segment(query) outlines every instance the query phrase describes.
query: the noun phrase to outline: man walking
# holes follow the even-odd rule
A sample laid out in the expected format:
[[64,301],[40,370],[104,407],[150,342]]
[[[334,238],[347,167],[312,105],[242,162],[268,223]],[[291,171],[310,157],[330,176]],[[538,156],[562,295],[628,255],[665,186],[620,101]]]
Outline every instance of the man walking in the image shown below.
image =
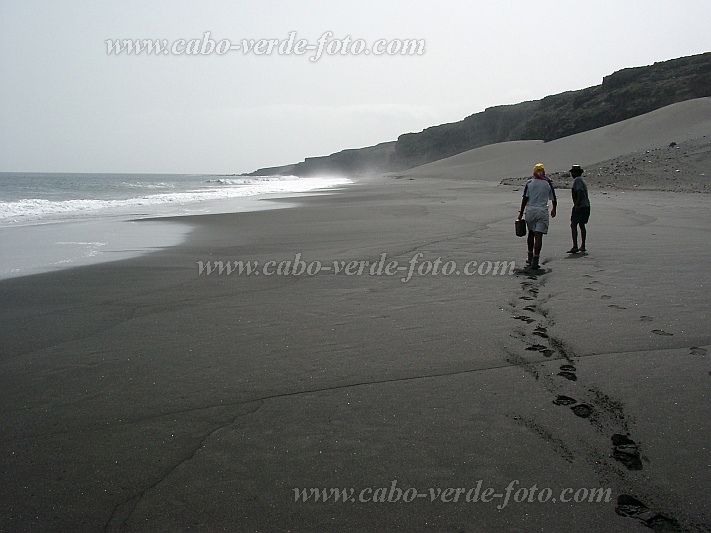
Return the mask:
[[[574,180],[571,187],[573,206],[571,216],[571,230],[573,243],[573,247],[567,252],[573,254],[580,252],[586,252],[586,225],[589,219],[590,213],[590,205],[587,187],[581,176],[584,171],[580,166],[576,164],[570,169],[570,173]],[[578,247],[578,226],[580,227],[581,243],[580,249]]]
[[549,221],[548,210],[548,200],[552,201],[552,206],[550,217],[554,218],[556,214],[557,201],[552,181],[546,176],[543,164],[539,163],[534,166],[533,176],[525,185],[518,220],[522,218],[525,210],[525,217],[528,230],[528,237],[527,241],[528,251],[527,265],[532,269],[539,269],[540,254],[542,246],[542,236],[548,232]]

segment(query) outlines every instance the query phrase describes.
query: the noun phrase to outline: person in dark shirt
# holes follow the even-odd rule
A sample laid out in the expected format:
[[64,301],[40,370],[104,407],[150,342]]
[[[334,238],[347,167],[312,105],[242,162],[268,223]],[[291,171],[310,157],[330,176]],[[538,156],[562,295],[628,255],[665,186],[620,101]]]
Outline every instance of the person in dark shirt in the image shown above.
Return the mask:
[[[590,205],[587,187],[581,176],[585,171],[577,164],[570,169],[570,173],[574,180],[571,187],[573,206],[571,216],[571,228],[573,247],[567,252],[573,254],[580,252],[586,252],[586,224],[588,223],[590,214]],[[580,228],[581,244],[580,249],[578,246],[578,227]]]

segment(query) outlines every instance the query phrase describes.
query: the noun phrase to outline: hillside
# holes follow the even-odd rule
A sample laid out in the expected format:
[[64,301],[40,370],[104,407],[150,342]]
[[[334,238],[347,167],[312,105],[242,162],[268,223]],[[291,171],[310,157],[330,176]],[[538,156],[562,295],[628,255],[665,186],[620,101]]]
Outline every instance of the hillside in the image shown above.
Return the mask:
[[568,170],[573,163],[581,164],[585,169],[584,177],[590,188],[602,188],[711,192],[708,175],[711,162],[711,98],[707,97],[676,103],[648,113],[596,129],[558,139],[545,143],[539,140],[511,141],[484,146],[405,171],[394,172],[389,176],[402,179],[434,178],[485,181],[520,186],[529,178],[534,162],[545,161],[546,170],[558,188],[569,186],[570,180]]
[[277,174],[293,174],[303,176],[327,173],[358,174],[404,170],[452,156],[476,148],[509,141],[542,140],[546,142],[609,125],[679,102],[711,95],[711,52],[657,63],[647,66],[624,69],[605,77],[600,85],[550,96],[540,100],[489,108],[457,122],[427,128],[421,132],[402,134],[397,140],[365,148],[344,150],[328,156],[307,158],[298,164],[256,170],[252,175]]

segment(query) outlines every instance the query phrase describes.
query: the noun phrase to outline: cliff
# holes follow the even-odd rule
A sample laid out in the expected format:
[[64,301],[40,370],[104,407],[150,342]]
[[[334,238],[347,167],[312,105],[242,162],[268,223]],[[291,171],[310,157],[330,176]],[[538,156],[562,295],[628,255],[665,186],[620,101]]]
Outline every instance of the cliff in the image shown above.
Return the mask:
[[304,176],[328,173],[355,175],[408,169],[489,144],[518,140],[552,140],[594,129],[643,114],[677,102],[711,95],[711,52],[662,62],[647,66],[623,69],[605,77],[600,85],[545,97],[540,100],[493,107],[467,117],[460,121],[431,127],[420,132],[400,135],[397,140],[365,148],[344,150],[327,156],[308,158],[297,164],[258,170],[251,175],[278,174],[292,174]]

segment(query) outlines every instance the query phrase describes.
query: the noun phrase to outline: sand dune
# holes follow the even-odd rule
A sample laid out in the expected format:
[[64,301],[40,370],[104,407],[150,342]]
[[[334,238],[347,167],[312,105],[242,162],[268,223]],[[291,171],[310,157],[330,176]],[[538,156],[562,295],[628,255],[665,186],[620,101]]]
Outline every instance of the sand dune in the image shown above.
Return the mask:
[[505,178],[526,176],[536,162],[544,162],[549,173],[566,171],[573,162],[587,166],[639,151],[651,150],[669,146],[672,142],[679,143],[711,135],[711,98],[701,98],[671,105],[647,114],[607,126],[546,143],[536,140],[507,142],[482,147],[412,169],[397,176],[457,178],[490,181],[499,181]]

